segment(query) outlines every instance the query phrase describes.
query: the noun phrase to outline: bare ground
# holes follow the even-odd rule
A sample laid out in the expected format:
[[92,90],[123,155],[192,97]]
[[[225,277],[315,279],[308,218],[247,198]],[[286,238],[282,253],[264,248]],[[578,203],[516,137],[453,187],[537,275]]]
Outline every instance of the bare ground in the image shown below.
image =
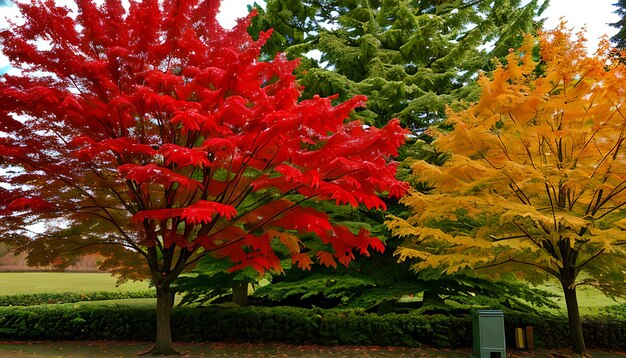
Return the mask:
[[[393,358],[399,357],[430,358],[465,358],[471,356],[471,349],[452,350],[425,348],[340,346],[319,346],[309,345],[299,346],[279,344],[241,344],[219,343],[177,343],[176,347],[182,355],[180,357],[250,358],[254,357],[271,358]],[[24,358],[28,357],[43,358],[76,358],[85,357],[96,358],[133,357],[150,347],[150,342],[123,342],[93,341],[91,342],[0,342],[0,358]],[[507,357],[514,358],[562,358],[579,357],[566,350],[549,350],[539,349],[534,351],[512,350],[507,351]],[[613,352],[590,350],[588,357],[599,358],[613,358],[626,357],[626,352]]]

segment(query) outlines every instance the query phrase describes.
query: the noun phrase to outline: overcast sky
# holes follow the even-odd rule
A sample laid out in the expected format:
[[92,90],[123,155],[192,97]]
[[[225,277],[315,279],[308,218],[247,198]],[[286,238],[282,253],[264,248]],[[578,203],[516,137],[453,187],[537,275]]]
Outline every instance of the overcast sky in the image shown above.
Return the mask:
[[619,29],[609,26],[610,23],[614,23],[619,20],[619,16],[613,12],[617,9],[613,5],[618,0],[550,0],[550,5],[542,17],[546,18],[545,28],[550,29],[554,28],[559,24],[561,16],[565,19],[570,27],[574,27],[576,31],[582,28],[583,26],[587,28],[587,38],[589,42],[589,48],[590,52],[594,51],[597,46],[598,41],[603,35],[614,36]]
[[[546,28],[550,29],[556,27],[559,22],[561,17],[568,21],[568,25],[574,28],[575,32],[586,25],[590,52],[594,51],[598,40],[602,35],[606,34],[612,37],[618,30],[607,25],[618,20],[617,14],[612,13],[616,10],[613,5],[617,0],[595,0],[590,2],[589,0],[550,0],[550,6],[544,15],[547,19],[546,24]],[[223,0],[220,14],[217,16],[225,27],[230,27],[234,25],[234,19],[245,15],[247,11],[247,4],[255,2],[253,0]],[[15,6],[2,6],[7,0],[0,0],[0,28],[6,27],[6,16],[12,17],[17,13]],[[0,55],[0,72],[1,74],[8,64],[8,60]],[[264,0],[257,0],[258,3],[264,4]],[[65,2],[65,0],[57,0],[57,2]]]

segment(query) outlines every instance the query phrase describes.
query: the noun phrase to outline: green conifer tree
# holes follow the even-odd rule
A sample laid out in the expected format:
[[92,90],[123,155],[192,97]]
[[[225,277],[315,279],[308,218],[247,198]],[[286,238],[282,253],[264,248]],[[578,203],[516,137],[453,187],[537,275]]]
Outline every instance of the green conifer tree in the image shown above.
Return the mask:
[[613,4],[617,9],[613,12],[618,15],[620,19],[617,22],[609,24],[613,27],[617,28],[618,32],[611,39],[617,48],[622,49],[626,49],[626,0],[619,0]]
[[501,58],[521,43],[522,34],[534,32],[541,24],[534,20],[548,5],[547,1],[498,0],[438,0],[434,1],[386,0],[268,0],[264,11],[255,19],[251,33],[274,27],[274,34],[265,50],[270,57],[275,52],[285,52],[290,57],[306,58],[301,65],[300,82],[305,88],[305,96],[317,93],[323,95],[339,94],[338,101],[358,93],[368,95],[368,110],[361,113],[373,124],[382,124],[397,116],[407,126],[419,131],[442,118],[445,106],[463,100],[472,100],[476,98],[475,86],[471,80],[480,70],[491,70],[493,57]]

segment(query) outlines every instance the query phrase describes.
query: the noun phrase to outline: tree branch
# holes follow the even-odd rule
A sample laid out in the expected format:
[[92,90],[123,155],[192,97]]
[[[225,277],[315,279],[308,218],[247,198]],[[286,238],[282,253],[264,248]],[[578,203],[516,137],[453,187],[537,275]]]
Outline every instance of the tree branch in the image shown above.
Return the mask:
[[604,248],[598,252],[590,257],[581,264],[575,267],[576,270],[579,271],[584,267],[590,262],[597,257],[602,254],[605,250]]
[[536,263],[522,261],[516,259],[510,258],[504,261],[486,265],[478,266],[474,267],[474,269],[482,269],[499,266],[509,262],[532,266],[548,273],[560,280],[560,274],[556,271],[546,266],[542,266]]

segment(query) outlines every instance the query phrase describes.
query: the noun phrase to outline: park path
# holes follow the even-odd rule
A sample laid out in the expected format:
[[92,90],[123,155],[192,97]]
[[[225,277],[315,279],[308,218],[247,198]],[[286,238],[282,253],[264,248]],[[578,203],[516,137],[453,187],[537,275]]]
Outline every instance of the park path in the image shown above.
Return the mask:
[[[182,353],[181,358],[405,358],[467,358],[471,356],[471,349],[452,350],[424,348],[344,346],[317,346],[309,345],[299,346],[279,344],[242,344],[220,343],[177,343],[176,347]],[[0,342],[0,358],[97,358],[136,357],[138,352],[142,352],[151,346],[149,342],[112,342],[106,341],[84,342]],[[578,357],[564,350],[556,351],[539,349],[534,351],[508,350],[507,358],[563,358]],[[589,353],[592,358],[626,358],[626,352],[610,352],[591,350]]]

